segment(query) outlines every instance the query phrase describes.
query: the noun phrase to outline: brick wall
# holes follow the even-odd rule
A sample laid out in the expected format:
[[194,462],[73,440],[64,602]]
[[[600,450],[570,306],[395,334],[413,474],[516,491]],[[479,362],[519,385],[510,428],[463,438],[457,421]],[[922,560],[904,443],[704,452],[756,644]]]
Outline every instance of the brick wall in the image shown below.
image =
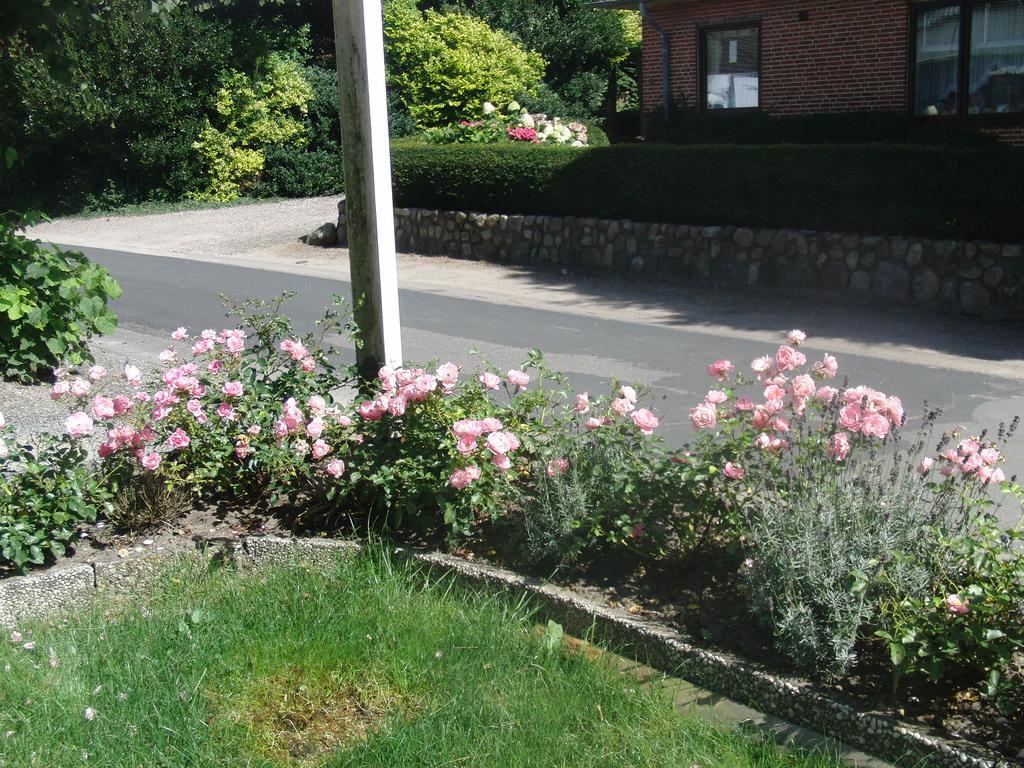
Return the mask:
[[[670,88],[673,105],[692,109],[699,106],[698,63],[699,25],[754,20],[761,23],[761,77],[759,85],[760,107],[775,115],[860,111],[906,111],[908,95],[908,0],[682,0],[648,6],[651,15],[670,38]],[[641,96],[644,111],[651,112],[662,108],[662,44],[660,36],[650,23],[644,23]],[[977,127],[1011,144],[1024,145],[1024,123],[1002,127]]]
[[[760,19],[762,36],[760,97],[761,107],[777,114],[881,110],[900,111],[906,109],[907,0],[828,0],[811,3],[806,0],[694,0],[648,7],[652,16],[670,36],[672,100],[677,104],[693,108],[698,105],[698,25]],[[659,109],[662,103],[662,61],[661,38],[649,23],[644,25],[642,97],[645,110]],[[799,21],[801,11],[807,12],[807,21]]]

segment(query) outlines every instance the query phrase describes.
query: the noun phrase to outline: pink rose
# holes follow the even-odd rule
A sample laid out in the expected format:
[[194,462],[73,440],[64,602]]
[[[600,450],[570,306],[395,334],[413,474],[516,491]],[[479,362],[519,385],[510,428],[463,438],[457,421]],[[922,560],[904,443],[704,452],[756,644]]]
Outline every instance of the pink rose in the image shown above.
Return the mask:
[[219,418],[229,421],[233,421],[237,419],[233,406],[229,403],[220,403],[216,409],[216,413]]
[[981,466],[977,471],[977,476],[980,482],[985,485],[1002,483],[1005,479],[1005,474],[1002,468],[993,468],[989,466]]
[[864,415],[860,425],[860,432],[866,437],[882,438],[888,434],[890,429],[890,422],[886,417],[878,413],[868,413]]
[[158,358],[162,362],[170,362],[176,359],[177,353],[173,348],[167,348],[159,353]]
[[511,458],[504,454],[494,454],[491,459],[492,463],[499,469],[503,471],[508,471],[512,466]]
[[587,419],[585,423],[585,427],[588,431],[592,431],[601,427],[604,426],[604,420],[596,417],[592,417]]
[[849,435],[843,431],[832,436],[827,443],[827,455],[838,462],[845,460],[849,455],[851,448],[851,444]]
[[394,417],[401,417],[405,413],[407,404],[406,399],[400,395],[391,398],[389,401],[387,411]]
[[232,397],[240,397],[243,393],[243,386],[241,382],[237,381],[230,381],[224,383],[221,390],[225,396]]
[[181,428],[177,428],[167,439],[167,442],[172,448],[181,449],[189,446],[191,441],[188,435]]
[[458,366],[451,362],[447,362],[439,366],[436,371],[437,378],[440,382],[445,393],[450,393],[454,388],[458,380],[459,372]]
[[568,460],[565,458],[557,458],[548,462],[546,469],[548,477],[554,477],[563,474],[568,470],[569,464]]
[[917,466],[917,471],[921,476],[925,476],[930,472],[934,465],[934,459],[930,457],[924,457]]
[[757,429],[763,429],[767,427],[771,420],[771,413],[762,406],[757,406],[754,411],[752,422],[753,426]]
[[771,383],[764,388],[764,396],[767,401],[780,401],[784,399],[786,392],[779,384]]
[[518,390],[525,390],[529,383],[530,379],[529,375],[522,371],[513,369],[507,372],[507,379],[510,384]]
[[312,357],[304,357],[300,362],[300,366],[301,370],[308,373],[314,371],[317,365],[316,360]]
[[480,383],[488,390],[496,390],[500,387],[501,379],[495,374],[491,372],[482,373],[479,378]]
[[457,449],[461,455],[467,456],[473,453],[477,448],[477,442],[476,438],[470,437],[459,437],[457,441]]
[[320,437],[325,428],[325,423],[321,417],[317,416],[310,421],[306,426],[306,433],[308,437],[316,439]]
[[505,427],[500,420],[494,417],[487,417],[480,422],[483,433],[488,433],[501,430]]
[[452,431],[454,435],[460,439],[474,439],[480,436],[484,430],[484,425],[479,421],[468,419],[464,419],[456,422],[452,425]]
[[65,422],[66,431],[72,438],[80,438],[92,434],[94,427],[94,422],[85,412],[79,411],[70,415]]
[[691,423],[695,429],[713,429],[717,424],[717,412],[715,406],[707,403],[702,403],[691,409],[689,412]]
[[244,348],[244,339],[236,335],[231,335],[225,341],[225,348],[232,354],[237,356]]
[[791,345],[796,346],[806,340],[806,335],[802,330],[794,329],[787,334],[787,343]]
[[753,410],[755,406],[751,398],[745,396],[737,399],[735,406],[738,411],[745,412]]
[[842,427],[853,432],[859,431],[864,414],[860,406],[854,403],[849,403],[841,409],[839,413],[839,422]]
[[357,411],[362,418],[369,421],[375,421],[380,419],[384,412],[377,401],[365,401],[358,407]]
[[728,396],[723,390],[709,390],[704,399],[704,403],[709,403],[715,405],[723,403],[728,400]]
[[812,368],[814,374],[822,378],[826,378],[830,379],[835,377],[838,371],[838,363],[836,358],[829,354],[825,354],[822,360],[814,364]]
[[990,446],[982,449],[979,454],[985,465],[992,466],[998,463],[1000,459],[1000,452],[995,448]]
[[641,433],[650,436],[659,425],[659,420],[652,412],[642,407],[631,414],[631,418],[634,424],[640,429]]
[[589,395],[586,391],[576,395],[573,409],[576,413],[583,414],[588,413],[590,405]]
[[318,460],[329,454],[332,450],[330,445],[321,439],[317,439],[313,444],[311,454],[313,458]]
[[177,341],[181,341],[187,338],[188,332],[185,327],[178,327],[171,335],[171,339]]
[[727,462],[723,470],[724,474],[731,479],[738,480],[743,479],[745,475],[745,470],[739,465],[731,462]]
[[795,398],[809,398],[814,396],[816,392],[816,386],[814,381],[810,375],[803,374],[793,379],[790,386],[790,390]]
[[905,412],[900,398],[896,396],[891,396],[886,398],[883,410],[891,421],[894,426],[902,426],[905,420]]
[[782,417],[777,417],[772,423],[773,429],[777,432],[788,432],[790,429],[790,425],[789,421]]
[[621,416],[624,416],[634,409],[634,404],[625,398],[617,398],[612,401],[611,407],[614,412]]
[[118,395],[113,398],[114,415],[122,415],[131,409],[132,403],[131,399],[124,395]]
[[775,363],[780,371],[788,371],[803,366],[806,362],[806,356],[793,347],[785,345],[779,347],[775,357]]
[[112,399],[100,395],[96,395],[91,402],[91,410],[94,418],[99,419],[105,419],[112,418],[115,414],[115,405]]
[[344,461],[336,458],[327,463],[324,468],[325,472],[332,477],[338,479],[344,473],[346,466]]
[[210,361],[207,365],[207,371],[211,373],[216,374],[220,372],[223,367],[223,362],[217,359],[215,359]]
[[836,388],[828,386],[821,386],[816,392],[814,396],[816,400],[826,405],[831,403],[839,392]]
[[951,594],[946,599],[946,606],[949,613],[956,615],[964,615],[968,613],[970,609],[970,599],[961,599],[957,594]]
[[234,452],[238,459],[243,460],[251,454],[251,448],[247,440],[243,438],[239,438],[235,445]]
[[506,454],[513,449],[513,444],[508,433],[501,431],[497,431],[488,435],[485,445],[490,452],[495,455],[502,455]]
[[70,382],[70,394],[76,397],[82,397],[88,394],[91,389],[91,383],[87,380],[79,378],[76,378]]
[[450,476],[448,481],[451,486],[457,490],[461,490],[468,486],[472,481],[472,480],[466,469],[456,469]]
[[295,441],[292,447],[295,454],[299,456],[306,456],[310,451],[310,444],[306,440],[300,439]]
[[707,367],[707,371],[709,375],[722,381],[726,380],[735,369],[735,366],[728,360],[717,360]]
[[70,391],[70,383],[64,380],[55,382],[51,388],[50,396],[52,400],[58,400]]
[[632,386],[624,385],[620,387],[619,392],[620,397],[626,399],[632,404],[636,404],[638,398],[635,390]]
[[123,371],[126,381],[132,386],[138,386],[141,384],[142,376],[141,372],[138,367],[131,365],[125,365]]
[[157,469],[161,462],[161,458],[160,454],[153,452],[145,453],[139,458],[140,465],[146,470],[153,471]]
[[751,367],[758,379],[761,380],[767,376],[771,370],[773,363],[772,358],[765,356],[752,360]]
[[89,369],[88,374],[89,379],[93,381],[98,381],[104,378],[108,375],[107,369],[98,365],[94,365]]

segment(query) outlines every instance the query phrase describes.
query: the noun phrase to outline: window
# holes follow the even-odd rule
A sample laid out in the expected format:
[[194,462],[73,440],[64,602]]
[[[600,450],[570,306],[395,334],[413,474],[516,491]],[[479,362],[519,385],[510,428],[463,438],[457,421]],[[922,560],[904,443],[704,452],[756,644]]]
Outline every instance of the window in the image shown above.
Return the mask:
[[958,2],[930,3],[913,8],[912,25],[914,44],[912,73],[913,85],[912,111],[917,115],[936,116],[986,115],[1024,113],[1024,0],[959,0]]
[[756,24],[724,26],[701,29],[701,61],[702,101],[704,110],[759,108],[760,56],[760,27]]

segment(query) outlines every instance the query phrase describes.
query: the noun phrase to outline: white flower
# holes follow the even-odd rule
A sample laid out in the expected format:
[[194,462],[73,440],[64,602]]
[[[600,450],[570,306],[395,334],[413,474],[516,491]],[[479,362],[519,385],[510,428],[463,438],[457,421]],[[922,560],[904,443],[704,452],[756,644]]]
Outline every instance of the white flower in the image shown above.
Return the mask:
[[583,147],[584,143],[579,140],[577,140],[572,142],[571,147]]
[[490,102],[485,102],[483,105],[483,111],[484,115],[493,113],[496,109],[494,105]]
[[95,717],[97,713],[95,709],[91,707],[86,707],[83,713],[83,717],[88,721],[92,721]]
[[512,113],[519,112],[521,108],[520,104],[516,101],[513,101],[508,104],[508,111]]
[[525,127],[534,128],[536,124],[532,116],[527,113],[523,113],[520,118],[520,124]]

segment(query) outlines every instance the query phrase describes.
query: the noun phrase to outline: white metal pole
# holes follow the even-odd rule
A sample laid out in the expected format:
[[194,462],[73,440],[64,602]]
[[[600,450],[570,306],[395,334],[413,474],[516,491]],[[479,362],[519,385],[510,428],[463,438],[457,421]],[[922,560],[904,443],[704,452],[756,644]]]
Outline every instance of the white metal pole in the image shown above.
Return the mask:
[[355,321],[359,327],[363,344],[357,351],[357,363],[363,376],[374,376],[381,365],[401,366],[402,357],[386,90],[381,0],[332,0],[338,74],[341,128],[344,162],[349,249]]

